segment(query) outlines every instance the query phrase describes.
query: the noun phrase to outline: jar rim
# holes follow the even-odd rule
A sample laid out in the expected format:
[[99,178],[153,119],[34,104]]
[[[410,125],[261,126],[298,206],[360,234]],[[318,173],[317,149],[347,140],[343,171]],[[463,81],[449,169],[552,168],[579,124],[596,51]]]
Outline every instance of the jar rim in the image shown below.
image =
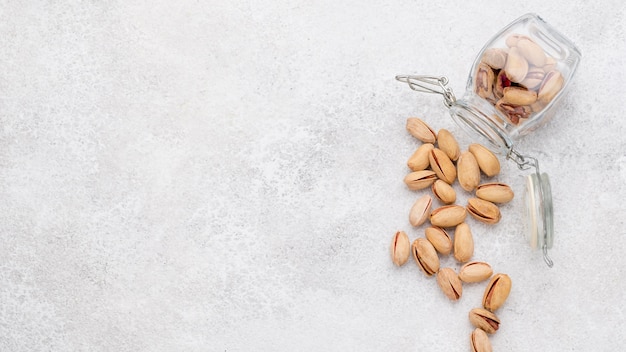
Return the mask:
[[535,172],[527,176],[526,189],[524,194],[525,198],[528,227],[528,237],[530,244],[533,249],[542,249],[544,254],[544,259],[550,265],[551,262],[547,256],[547,249],[552,248],[554,238],[553,215],[553,207],[550,182],[547,173]]
[[[449,111],[454,121],[468,134],[479,138],[493,149],[497,150],[506,155],[513,147],[513,141],[506,131],[491,120],[494,118],[500,118],[495,110],[488,103],[474,99],[470,102],[464,99],[454,102]],[[493,111],[493,117],[486,114],[485,111]],[[475,106],[478,104],[483,106]]]

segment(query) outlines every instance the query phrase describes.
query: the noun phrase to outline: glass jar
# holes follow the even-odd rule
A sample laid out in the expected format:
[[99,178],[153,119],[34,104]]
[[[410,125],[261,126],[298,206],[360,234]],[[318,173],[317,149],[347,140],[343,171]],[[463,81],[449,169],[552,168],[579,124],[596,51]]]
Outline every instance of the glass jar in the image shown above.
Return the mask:
[[517,163],[520,169],[536,169],[527,177],[525,200],[529,227],[528,235],[532,248],[542,248],[545,262],[552,267],[552,263],[546,251],[553,245],[553,219],[552,199],[549,179],[546,173],[541,173],[536,159],[522,154],[515,150],[515,140],[530,133],[544,124],[554,115],[575,73],[582,55],[574,44],[535,14],[527,14],[514,21],[499,32],[482,48],[472,66],[463,98],[457,100],[449,87],[447,78],[434,76],[396,76],[398,80],[407,83],[415,91],[442,94],[452,117],[458,125],[468,133],[481,139],[491,148]]

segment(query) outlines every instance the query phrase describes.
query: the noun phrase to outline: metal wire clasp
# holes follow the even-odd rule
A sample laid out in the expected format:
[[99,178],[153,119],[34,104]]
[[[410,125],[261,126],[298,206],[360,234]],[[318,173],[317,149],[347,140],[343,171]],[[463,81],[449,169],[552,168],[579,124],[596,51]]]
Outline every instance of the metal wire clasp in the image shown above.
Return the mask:
[[448,78],[444,76],[439,77],[435,76],[417,75],[399,75],[395,77],[399,82],[407,83],[412,90],[420,92],[441,94],[444,98],[444,103],[447,107],[451,107],[455,103],[456,99],[451,88],[447,87],[448,82]]

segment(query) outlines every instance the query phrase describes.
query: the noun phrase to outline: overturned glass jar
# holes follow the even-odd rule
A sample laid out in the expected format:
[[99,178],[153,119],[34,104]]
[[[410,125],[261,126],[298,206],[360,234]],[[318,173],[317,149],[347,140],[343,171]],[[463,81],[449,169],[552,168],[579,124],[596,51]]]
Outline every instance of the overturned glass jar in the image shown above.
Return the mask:
[[553,263],[548,254],[548,249],[552,247],[554,234],[552,198],[548,174],[540,172],[538,161],[534,157],[523,155],[516,150],[514,141],[545,124],[554,114],[575,73],[581,57],[580,51],[574,44],[535,14],[526,14],[513,22],[496,34],[479,52],[470,72],[465,93],[462,99],[457,100],[451,89],[447,87],[448,81],[447,77],[412,75],[395,76],[397,80],[407,83],[411,89],[422,92],[437,93],[442,95],[451,115],[458,125],[471,135],[479,137],[490,146],[518,164],[519,168],[524,170],[533,168],[535,172],[527,176],[525,198],[529,228],[527,233],[531,246],[536,249],[542,249],[545,262],[551,267]]

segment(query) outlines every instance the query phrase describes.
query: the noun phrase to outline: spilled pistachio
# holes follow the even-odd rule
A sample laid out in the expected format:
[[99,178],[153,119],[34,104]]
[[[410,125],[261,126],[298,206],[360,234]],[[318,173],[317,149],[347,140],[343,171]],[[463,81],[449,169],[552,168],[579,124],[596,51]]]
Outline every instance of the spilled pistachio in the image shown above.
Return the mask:
[[461,223],[456,227],[454,235],[454,257],[460,262],[466,262],[473,256],[474,248],[474,243],[472,234],[470,229],[467,223]]
[[409,239],[407,235],[404,231],[397,231],[394,236],[392,241],[391,250],[391,255],[393,263],[397,266],[401,266],[405,264],[409,258],[411,245]]
[[458,277],[457,273],[451,268],[447,267],[445,268],[441,268],[437,274],[437,282],[443,293],[451,300],[455,301],[462,297],[462,284]]
[[430,150],[434,149],[434,145],[430,143],[425,143],[418,147],[417,149],[411,156],[408,160],[407,165],[411,171],[420,171],[426,169],[430,164],[429,160],[429,156]]
[[447,227],[452,227],[456,226],[464,221],[466,217],[466,210],[464,207],[457,205],[447,205],[438,208],[432,211],[430,217],[430,221],[432,225],[444,228]]
[[413,172],[412,172],[405,176],[404,181],[407,186],[410,190],[418,190],[423,189],[428,187],[434,183],[437,177],[434,171],[428,170],[422,170]]
[[426,238],[428,239],[436,250],[443,255],[448,255],[451,251],[453,246],[452,241],[448,233],[442,228],[434,226],[426,228],[425,233]]
[[474,283],[483,281],[489,279],[493,273],[491,266],[487,262],[473,261],[467,263],[462,266],[459,273],[459,277],[463,282],[470,283]]
[[486,176],[491,177],[497,175],[500,171],[500,164],[498,159],[495,154],[485,147],[478,143],[474,143],[469,146],[469,150],[474,156],[477,162],[480,169]]
[[478,198],[470,198],[468,200],[467,211],[471,216],[480,221],[489,224],[494,224],[500,221],[501,215],[499,208],[494,204],[488,201]]
[[439,269],[440,262],[436,251],[431,243],[427,239],[423,238],[417,238],[412,245],[412,253],[418,267],[423,271],[425,275],[430,276],[436,273]]
[[434,144],[436,141],[436,135],[432,128],[422,120],[416,117],[412,117],[407,119],[406,126],[407,131],[413,136],[421,141],[425,143],[430,143]]
[[428,218],[430,214],[431,210],[432,200],[431,196],[427,195],[424,195],[418,199],[413,205],[410,211],[409,216],[409,222],[414,226],[419,226],[425,222]]
[[453,135],[446,129],[440,129],[437,135],[437,140],[438,148],[447,154],[450,160],[455,161],[457,160],[460,154],[460,151],[458,143]]
[[430,168],[436,173],[437,177],[441,179],[449,184],[452,184],[456,178],[456,169],[454,165],[446,153],[441,150],[435,147],[429,154]]
[[453,204],[456,200],[456,192],[452,186],[445,182],[441,180],[436,180],[431,187],[433,193],[436,198],[445,204]]
[[492,334],[496,332],[499,329],[500,321],[499,319],[494,313],[482,308],[473,308],[469,313],[469,319],[472,324],[477,328],[481,329],[487,333]]
[[457,176],[460,184],[463,189],[469,192],[473,191],[478,185],[480,181],[480,169],[476,159],[472,153],[466,151],[461,154],[457,162]]
[[476,196],[481,199],[495,203],[506,203],[510,201],[514,198],[514,193],[510,186],[503,183],[494,182],[492,183],[486,183],[479,185],[476,189]]
[[496,310],[502,306],[508,297],[512,286],[511,280],[509,276],[505,274],[498,273],[492,277],[485,290],[482,303],[484,308],[492,312]]
[[486,333],[482,329],[476,328],[471,334],[470,339],[470,343],[472,352],[492,352],[492,346],[488,337]]

